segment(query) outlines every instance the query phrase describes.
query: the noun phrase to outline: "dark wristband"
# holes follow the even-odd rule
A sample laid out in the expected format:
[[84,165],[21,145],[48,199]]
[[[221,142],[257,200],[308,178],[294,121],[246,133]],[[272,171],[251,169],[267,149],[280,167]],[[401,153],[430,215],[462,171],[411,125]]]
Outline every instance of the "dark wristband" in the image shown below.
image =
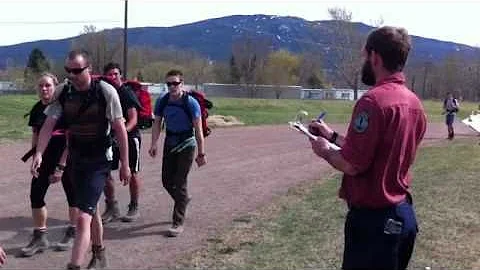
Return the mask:
[[65,170],[65,165],[59,164],[56,165],[56,170],[63,171]]
[[205,157],[205,153],[199,153],[197,156],[201,158],[201,157]]
[[339,134],[335,131],[334,131],[330,139],[329,138],[329,142],[335,144],[335,143],[337,139]]

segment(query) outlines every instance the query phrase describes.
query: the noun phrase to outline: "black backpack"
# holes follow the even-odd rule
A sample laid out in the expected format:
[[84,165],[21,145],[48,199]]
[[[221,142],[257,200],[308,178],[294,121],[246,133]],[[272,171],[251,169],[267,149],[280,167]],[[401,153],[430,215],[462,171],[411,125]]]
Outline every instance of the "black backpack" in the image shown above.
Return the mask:
[[[82,114],[92,105],[97,102],[102,109],[99,112],[98,118],[105,118],[105,121],[108,121],[105,114],[107,105],[106,99],[103,93],[103,91],[99,80],[92,80],[91,85],[86,98],[84,99],[77,112],[72,118],[68,119],[63,116],[63,120],[67,129],[71,125],[77,122]],[[111,130],[107,135],[105,130],[100,127],[103,130],[98,130],[97,134],[105,134],[105,136],[99,136],[98,141],[92,145],[86,145],[82,150],[89,151],[86,149],[95,150],[101,150],[106,149],[113,145],[113,140]],[[73,92],[72,85],[68,82],[63,88],[58,98],[59,102],[62,107],[62,110],[64,110],[65,103],[67,99],[71,99]],[[95,149],[93,148],[101,146],[100,149]]]

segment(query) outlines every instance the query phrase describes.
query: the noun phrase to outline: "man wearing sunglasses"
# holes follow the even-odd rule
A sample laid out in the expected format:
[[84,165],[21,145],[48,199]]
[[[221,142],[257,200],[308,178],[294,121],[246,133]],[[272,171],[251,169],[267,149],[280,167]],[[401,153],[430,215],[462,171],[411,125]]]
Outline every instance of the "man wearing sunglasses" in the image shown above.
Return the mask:
[[152,139],[149,153],[152,157],[156,157],[157,153],[157,142],[160,134],[163,118],[165,121],[166,131],[166,135],[164,144],[162,166],[162,182],[164,187],[167,191],[174,201],[173,218],[172,226],[169,230],[169,236],[175,237],[182,233],[184,229],[183,225],[185,220],[186,208],[191,199],[188,194],[187,189],[187,177],[194,159],[195,149],[198,145],[198,151],[195,160],[199,167],[206,164],[205,149],[201,118],[200,104],[183,89],[183,73],[178,70],[171,70],[166,75],[166,82],[169,91],[164,98],[168,98],[166,106],[161,105],[163,97],[158,98],[155,105],[155,118],[152,128]]
[[102,81],[93,80],[90,73],[90,66],[88,55],[85,51],[71,51],[66,58],[65,70],[68,74],[68,83],[59,85],[55,91],[54,100],[45,110],[47,118],[40,132],[36,151],[32,164],[32,174],[36,173],[42,162],[42,154],[45,150],[56,122],[62,116],[67,124],[67,142],[72,171],[72,176],[77,194],[77,204],[80,211],[77,221],[77,234],[73,244],[71,262],[67,265],[68,269],[80,269],[91,239],[93,255],[87,269],[98,269],[106,267],[105,250],[103,243],[103,227],[97,205],[107,178],[110,173],[112,154],[110,132],[113,127],[120,149],[120,159],[122,163],[120,170],[120,179],[126,185],[130,177],[127,137],[121,106],[117,92],[114,87]]

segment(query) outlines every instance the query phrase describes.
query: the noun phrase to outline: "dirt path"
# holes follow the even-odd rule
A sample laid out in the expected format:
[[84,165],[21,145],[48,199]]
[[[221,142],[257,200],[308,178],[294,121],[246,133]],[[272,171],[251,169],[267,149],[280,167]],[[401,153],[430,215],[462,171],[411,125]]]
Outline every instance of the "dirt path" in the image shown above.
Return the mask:
[[[289,188],[302,182],[321,178],[330,168],[327,164],[315,157],[306,138],[282,126],[216,129],[207,140],[207,156],[209,164],[202,168],[194,168],[189,179],[189,187],[193,199],[187,216],[185,233],[177,238],[168,238],[163,235],[170,225],[172,202],[163,189],[160,178],[161,158],[153,159],[147,156],[147,148],[150,143],[150,137],[147,133],[143,138],[142,160],[144,188],[140,203],[142,218],[133,224],[115,223],[107,225],[105,234],[108,258],[111,269],[164,268],[175,262],[176,257],[205,245],[205,239],[231,222],[234,218],[245,214],[269,202],[274,196],[284,194]],[[59,253],[50,250],[30,258],[15,258],[14,254],[28,242],[32,229],[29,206],[29,190],[30,180],[28,164],[20,163],[19,158],[29,147],[28,142],[0,145],[0,203],[0,242],[9,254],[7,268],[26,269],[63,269],[70,258],[70,252]],[[61,185],[56,185],[50,188],[46,201],[49,211],[49,240],[53,242],[60,240],[63,227],[66,222],[66,203]],[[428,128],[425,144],[447,144],[445,128],[443,124],[431,124]],[[128,203],[128,190],[118,185],[117,194],[124,212]],[[460,124],[457,128],[457,136],[475,136],[474,132]],[[339,130],[344,130],[345,126],[335,126]]]

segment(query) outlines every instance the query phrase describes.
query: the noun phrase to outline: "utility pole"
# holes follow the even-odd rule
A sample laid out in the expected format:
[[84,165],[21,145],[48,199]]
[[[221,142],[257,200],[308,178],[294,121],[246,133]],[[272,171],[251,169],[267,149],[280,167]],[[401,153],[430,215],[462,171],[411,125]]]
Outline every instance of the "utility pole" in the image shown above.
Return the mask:
[[127,25],[128,19],[128,0],[125,0],[124,13],[124,22],[123,41],[123,75],[124,79],[127,79],[128,58],[128,30],[128,23]]

